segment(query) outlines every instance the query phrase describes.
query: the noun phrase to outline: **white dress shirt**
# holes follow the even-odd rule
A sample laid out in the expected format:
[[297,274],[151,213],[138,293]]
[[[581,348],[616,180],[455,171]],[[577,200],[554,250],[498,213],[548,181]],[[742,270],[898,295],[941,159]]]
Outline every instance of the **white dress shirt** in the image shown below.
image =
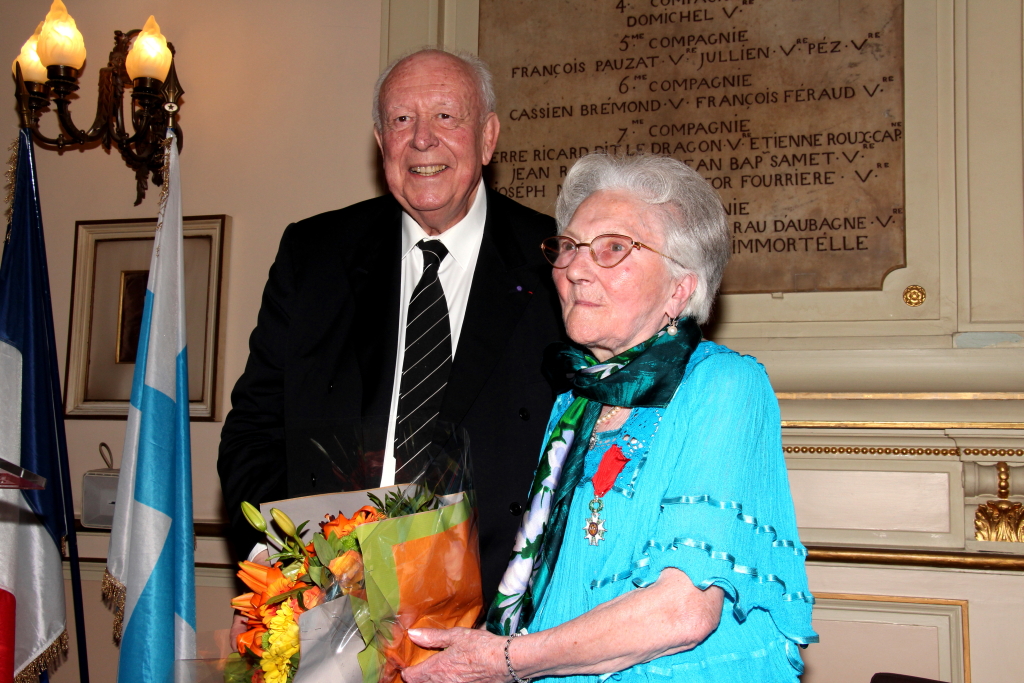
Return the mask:
[[408,306],[423,271],[423,253],[415,245],[422,239],[439,239],[450,252],[439,266],[438,275],[448,306],[453,360],[455,355],[466,310],[483,235],[487,212],[486,193],[481,179],[471,208],[462,220],[436,237],[429,236],[406,212],[402,213],[402,250],[399,322],[393,388],[381,481],[380,486],[393,485],[395,471],[394,438],[404,357],[406,327]]

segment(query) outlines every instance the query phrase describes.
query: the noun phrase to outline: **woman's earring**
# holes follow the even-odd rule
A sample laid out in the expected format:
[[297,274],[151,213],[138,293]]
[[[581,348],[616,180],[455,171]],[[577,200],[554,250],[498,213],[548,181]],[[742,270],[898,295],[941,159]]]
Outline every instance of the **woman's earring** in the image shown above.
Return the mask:
[[678,316],[670,319],[669,324],[666,331],[670,336],[674,336],[678,333],[678,329],[677,325],[678,321]]

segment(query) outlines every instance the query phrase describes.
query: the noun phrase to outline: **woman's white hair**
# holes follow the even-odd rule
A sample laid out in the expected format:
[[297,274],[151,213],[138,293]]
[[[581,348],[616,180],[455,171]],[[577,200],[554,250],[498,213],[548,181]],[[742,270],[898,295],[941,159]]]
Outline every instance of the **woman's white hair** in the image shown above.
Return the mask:
[[380,132],[382,121],[382,114],[380,98],[382,88],[385,82],[394,69],[403,62],[418,55],[433,53],[450,56],[460,61],[476,83],[481,110],[480,115],[481,121],[490,113],[495,111],[496,105],[496,99],[493,83],[493,77],[487,65],[477,56],[467,52],[450,50],[439,48],[419,48],[394,60],[382,71],[375,84],[373,93],[372,114],[375,128]]
[[[618,157],[600,153],[591,153],[579,159],[566,176],[556,204],[556,216],[559,234],[564,232],[578,208],[590,195],[603,190],[622,191],[659,210],[664,238],[663,251],[697,276],[697,285],[682,314],[691,317],[701,325],[708,320],[730,253],[730,238],[724,210],[719,195],[699,174],[683,163],[667,156],[645,155]],[[683,275],[682,269],[675,263],[667,262],[673,276]]]

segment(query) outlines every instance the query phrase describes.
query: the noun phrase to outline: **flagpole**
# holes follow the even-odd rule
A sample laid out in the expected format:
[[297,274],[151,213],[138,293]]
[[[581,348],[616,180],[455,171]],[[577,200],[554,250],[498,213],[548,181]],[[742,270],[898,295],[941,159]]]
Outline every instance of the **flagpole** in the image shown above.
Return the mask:
[[[71,577],[72,597],[75,621],[75,630],[78,655],[79,677],[80,683],[89,683],[89,672],[83,595],[74,511],[73,496],[68,468],[60,467],[59,483],[61,490],[66,529],[66,547]],[[55,429],[61,451],[66,453],[66,437],[63,429]],[[61,419],[60,413],[54,411],[54,421]],[[58,391],[54,396],[60,396]],[[56,373],[50,376],[57,377]]]
[[89,672],[83,597],[77,541],[77,534],[75,529],[73,513],[69,507],[67,546],[71,577],[73,603],[75,618],[79,673],[80,683],[89,683]]
[[[88,651],[87,646],[83,595],[77,537],[74,514],[73,497],[68,469],[61,467],[60,483],[65,493],[64,498],[64,508],[65,516],[67,553],[71,577],[72,597],[75,621],[75,630],[78,655],[79,679],[80,683],[89,683]],[[66,436],[62,438],[63,430],[57,430],[58,439],[65,442],[63,446],[66,453]]]
[[[59,481],[66,528],[66,542],[71,580],[80,683],[89,683],[88,649],[87,645],[83,593],[81,581],[81,572],[74,513],[73,494],[70,477],[69,466],[66,466],[66,459],[57,458],[57,465],[60,471]],[[66,432],[59,422],[63,422],[63,404],[60,400],[59,368],[54,365],[50,373],[54,407],[52,413],[54,422],[53,429],[58,442],[58,453],[67,454]],[[48,328],[45,337],[46,346],[49,347],[54,338],[52,314],[48,319],[44,319],[44,326]],[[47,359],[48,364],[56,363],[56,348],[48,348]],[[48,277],[42,284],[46,299],[50,300]]]

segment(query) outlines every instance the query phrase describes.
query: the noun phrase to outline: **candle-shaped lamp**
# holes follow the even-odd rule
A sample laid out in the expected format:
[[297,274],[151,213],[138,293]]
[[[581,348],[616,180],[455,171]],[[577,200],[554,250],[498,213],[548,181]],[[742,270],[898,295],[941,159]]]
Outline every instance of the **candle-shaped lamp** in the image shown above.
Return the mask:
[[46,69],[41,63],[37,53],[37,44],[44,22],[40,22],[31,37],[24,43],[18,56],[12,64],[12,73],[16,72],[14,66],[20,62],[23,80],[29,82],[45,83],[47,79]]
[[77,70],[82,68],[86,58],[86,51],[82,35],[77,28],[75,20],[68,14],[67,9],[61,0],[54,0],[43,24],[37,46],[38,56],[43,66],[66,66]]
[[172,60],[172,55],[167,45],[167,40],[162,34],[155,18],[151,15],[140,33],[135,39],[125,61],[125,67],[131,79],[149,78],[161,81],[166,79]]

